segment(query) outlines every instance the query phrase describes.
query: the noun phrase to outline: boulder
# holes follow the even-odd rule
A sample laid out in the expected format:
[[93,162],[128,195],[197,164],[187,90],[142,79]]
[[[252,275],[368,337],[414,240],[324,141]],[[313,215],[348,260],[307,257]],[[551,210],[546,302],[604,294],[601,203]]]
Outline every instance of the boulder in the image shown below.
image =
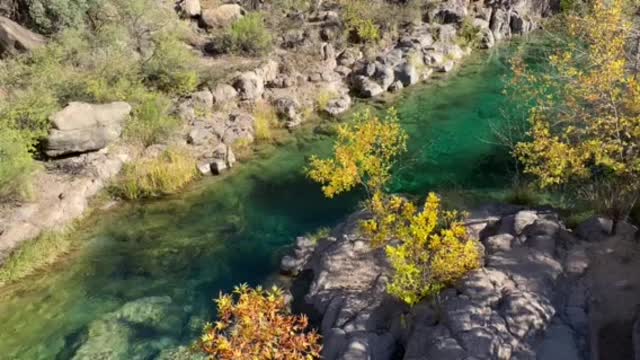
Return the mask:
[[231,168],[235,165],[236,161],[236,157],[230,145],[220,144],[213,150],[213,157],[218,160],[222,160],[226,166],[226,167]]
[[255,72],[254,71],[250,71],[240,74],[236,79],[233,84],[233,86],[237,92],[241,100],[254,101],[258,99],[263,96],[264,90],[264,79]]
[[44,46],[46,43],[46,38],[27,29],[6,17],[0,16],[0,55],[9,54],[15,54],[29,51]]
[[223,142],[228,145],[233,145],[238,141],[245,141],[250,143],[254,141],[254,117],[249,114],[242,112],[231,113],[225,123],[225,128],[222,137]]
[[186,16],[191,17],[195,17],[200,15],[202,11],[200,0],[183,0],[180,4],[180,8],[181,10]]
[[387,89],[391,92],[396,92],[401,91],[404,87],[403,83],[400,81],[395,81],[395,82],[391,84],[391,86]]
[[443,24],[460,24],[468,14],[467,5],[468,7],[468,0],[448,0],[438,5],[435,9],[431,11],[429,16],[431,21]]
[[214,102],[213,94],[208,89],[200,91],[191,94],[191,99],[194,105],[197,110],[202,110],[206,111],[211,110]]
[[119,321],[111,319],[101,319],[92,322],[89,326],[87,332],[87,338],[85,342],[81,344],[73,356],[71,360],[117,359],[129,358],[129,349],[131,340],[134,334],[133,330],[125,324]]
[[218,84],[212,93],[213,104],[218,105],[223,105],[229,102],[235,98],[238,94],[235,88],[227,84]]
[[606,218],[594,216],[588,219],[582,223],[577,226],[576,230],[576,234],[584,240],[592,242],[598,242],[607,240],[610,236],[612,229],[613,224],[611,220]]
[[364,98],[368,98],[375,97],[383,93],[384,89],[378,84],[376,82],[365,76],[359,75],[361,76],[356,76],[353,82],[354,89],[358,94]]
[[382,87],[382,89],[386,91],[389,87],[395,80],[395,74],[394,70],[391,66],[380,63],[376,63],[376,71],[374,75],[374,78],[378,84]]
[[395,72],[395,78],[402,83],[404,87],[407,87],[416,84],[420,80],[420,76],[415,66],[407,62],[406,62],[396,67]]
[[457,31],[455,26],[451,24],[446,24],[438,27],[437,30],[438,37],[438,41],[445,44],[450,44],[454,43],[457,39]]
[[207,27],[214,28],[218,28],[228,26],[239,19],[246,15],[246,11],[240,5],[236,4],[225,4],[212,9],[205,9],[202,13],[202,20]]
[[333,116],[337,116],[347,111],[351,107],[352,101],[351,97],[347,93],[337,98],[330,100],[325,110],[328,114]]
[[45,151],[47,155],[53,157],[102,149],[119,138],[123,129],[124,123],[131,111],[131,106],[123,102],[116,102],[108,104],[92,104],[77,102],[72,102],[65,108],[51,117],[53,128],[48,136]]
[[302,117],[299,113],[300,106],[296,100],[291,97],[282,97],[274,100],[274,105],[276,112],[278,116],[286,121],[286,127],[291,128],[300,125],[303,121]]
[[263,83],[273,82],[277,77],[279,73],[279,65],[276,61],[272,60],[268,60],[263,64],[255,70],[256,75],[262,79]]
[[364,56],[361,51],[357,49],[353,48],[348,48],[341,52],[337,59],[338,65],[350,67],[352,66]]

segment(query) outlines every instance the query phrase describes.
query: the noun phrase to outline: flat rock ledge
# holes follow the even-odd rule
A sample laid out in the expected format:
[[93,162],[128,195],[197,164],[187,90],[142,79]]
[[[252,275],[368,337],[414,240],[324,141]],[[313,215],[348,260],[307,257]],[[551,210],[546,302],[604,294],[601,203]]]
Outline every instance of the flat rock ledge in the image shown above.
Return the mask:
[[485,247],[485,266],[470,273],[455,286],[444,291],[437,300],[424,301],[411,309],[385,293],[391,270],[382,250],[372,250],[367,239],[357,234],[357,223],[363,214],[355,214],[333,231],[332,236],[319,240],[312,251],[310,242],[300,238],[293,254],[283,260],[283,273],[308,273],[312,280],[305,295],[294,300],[304,303],[311,318],[316,320],[324,341],[323,358],[328,360],[393,359],[417,360],[480,359],[523,359],[568,360],[588,358],[588,308],[584,274],[589,265],[583,242],[566,229],[555,213],[547,210],[526,210],[513,206],[493,205],[474,211],[468,222],[469,230]]

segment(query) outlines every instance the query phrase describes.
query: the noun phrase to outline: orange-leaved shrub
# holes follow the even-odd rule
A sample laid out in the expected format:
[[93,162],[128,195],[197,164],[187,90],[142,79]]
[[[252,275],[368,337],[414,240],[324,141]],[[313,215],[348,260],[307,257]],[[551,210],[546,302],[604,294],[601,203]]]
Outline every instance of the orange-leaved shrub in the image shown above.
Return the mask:
[[259,287],[254,289],[246,285],[237,286],[232,294],[221,294],[217,301],[218,320],[213,324],[207,324],[199,343],[200,348],[210,359],[223,360],[252,360],[256,359],[291,360],[308,360],[319,359],[321,350],[320,337],[315,331],[308,331],[308,319],[303,315],[293,315],[289,311],[282,291],[276,288],[265,290]]

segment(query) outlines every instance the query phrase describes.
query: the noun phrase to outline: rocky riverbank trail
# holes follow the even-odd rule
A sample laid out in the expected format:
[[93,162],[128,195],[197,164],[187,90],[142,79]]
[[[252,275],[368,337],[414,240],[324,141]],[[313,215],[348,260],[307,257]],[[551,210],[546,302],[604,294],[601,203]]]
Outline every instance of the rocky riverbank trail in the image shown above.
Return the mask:
[[638,322],[633,326],[637,306],[640,302],[640,287],[634,276],[640,268],[640,261],[634,256],[640,249],[634,238],[638,228],[627,224],[616,236],[609,236],[607,230],[611,223],[601,218],[592,218],[573,231],[566,228],[555,212],[548,210],[529,210],[513,206],[493,205],[473,211],[467,225],[484,246],[484,267],[470,273],[455,286],[442,292],[437,299],[423,302],[411,308],[387,295],[385,289],[391,270],[382,249],[371,249],[368,239],[358,235],[357,224],[362,215],[354,215],[314,246],[303,238],[298,239],[295,251],[282,260],[282,273],[301,273],[313,278],[305,295],[295,300],[306,304],[310,316],[315,318],[324,340],[323,359],[404,359],[408,360],[447,359],[630,359],[638,349]]

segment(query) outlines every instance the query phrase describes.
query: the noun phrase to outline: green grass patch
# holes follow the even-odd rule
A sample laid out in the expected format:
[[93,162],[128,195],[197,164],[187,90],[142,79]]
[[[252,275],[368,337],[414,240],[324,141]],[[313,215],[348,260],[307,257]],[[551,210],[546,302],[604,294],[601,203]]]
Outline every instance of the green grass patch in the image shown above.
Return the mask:
[[117,196],[128,200],[132,200],[144,198],[153,198],[176,193],[198,176],[195,162],[186,151],[176,148],[171,148],[166,150],[156,158],[139,161],[135,163],[125,165],[119,178],[111,188],[112,193]]
[[25,243],[11,254],[0,270],[0,285],[8,284],[16,281],[33,274],[38,270],[54,263],[57,259],[71,250],[72,241],[68,235],[72,228],[70,228],[60,231],[45,231],[38,237]]

